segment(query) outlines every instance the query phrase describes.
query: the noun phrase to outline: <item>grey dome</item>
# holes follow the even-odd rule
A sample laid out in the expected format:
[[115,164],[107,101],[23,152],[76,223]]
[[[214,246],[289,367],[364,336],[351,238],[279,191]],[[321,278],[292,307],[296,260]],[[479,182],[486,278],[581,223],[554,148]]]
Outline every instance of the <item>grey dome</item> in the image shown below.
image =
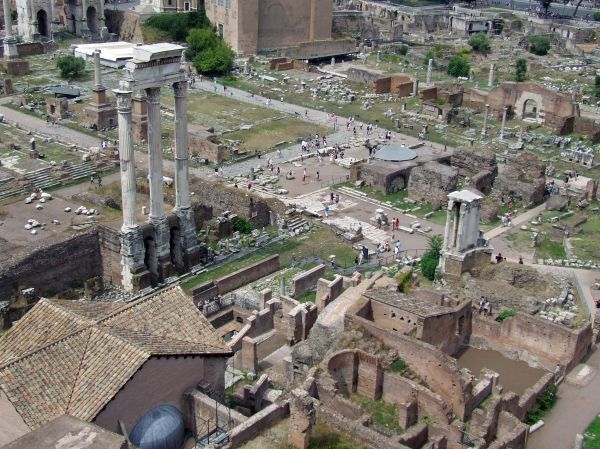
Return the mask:
[[391,161],[398,162],[410,160],[414,159],[418,156],[416,152],[402,145],[391,144],[382,147],[374,156],[374,158],[387,161]]
[[159,405],[148,412],[140,419],[133,429],[130,435],[130,441],[141,449],[181,449],[184,442],[184,426],[182,414],[174,406],[168,405]]

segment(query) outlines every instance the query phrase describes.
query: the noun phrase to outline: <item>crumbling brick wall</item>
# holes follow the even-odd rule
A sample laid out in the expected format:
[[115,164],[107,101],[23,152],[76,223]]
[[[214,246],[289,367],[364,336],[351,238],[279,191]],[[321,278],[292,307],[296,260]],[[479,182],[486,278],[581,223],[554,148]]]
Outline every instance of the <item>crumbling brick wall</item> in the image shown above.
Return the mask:
[[413,169],[410,173],[408,184],[408,193],[410,198],[417,200],[429,202],[436,207],[447,204],[447,195],[456,189],[458,178],[458,168],[447,166],[433,161]]
[[85,233],[74,234],[45,239],[35,247],[19,248],[3,255],[0,264],[0,300],[10,300],[20,288],[35,288],[38,295],[45,296],[52,296],[66,289],[83,286],[84,281],[90,278],[102,275],[102,265],[98,234],[96,229]]

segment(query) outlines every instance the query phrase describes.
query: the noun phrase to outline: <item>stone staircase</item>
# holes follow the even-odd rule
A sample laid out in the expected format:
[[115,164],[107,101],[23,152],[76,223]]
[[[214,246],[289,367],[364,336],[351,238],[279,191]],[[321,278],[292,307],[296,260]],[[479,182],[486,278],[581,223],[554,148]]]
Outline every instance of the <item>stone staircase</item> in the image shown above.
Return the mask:
[[27,181],[25,185],[14,187],[15,186],[3,188],[0,184],[0,201],[16,196],[26,195],[32,192],[34,188],[47,189],[53,187],[58,186],[67,181],[77,180],[90,177],[98,172],[93,163],[88,161],[80,164],[70,165],[63,169],[68,175],[63,178],[56,178],[51,174],[52,167],[47,167],[30,172],[24,175]]
[[308,223],[307,221],[302,215],[298,214],[286,219],[286,223],[288,231],[293,232],[295,232],[297,228],[298,229],[303,230],[304,226],[309,224]]

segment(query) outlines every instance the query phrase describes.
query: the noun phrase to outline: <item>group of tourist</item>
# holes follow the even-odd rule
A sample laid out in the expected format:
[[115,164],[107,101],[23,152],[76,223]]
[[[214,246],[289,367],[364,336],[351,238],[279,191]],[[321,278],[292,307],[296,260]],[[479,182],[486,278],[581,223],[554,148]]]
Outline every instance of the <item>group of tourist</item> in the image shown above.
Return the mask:
[[482,312],[484,315],[491,316],[492,314],[492,307],[490,302],[485,296],[481,296],[481,297],[479,301],[479,307],[478,312],[481,316]]

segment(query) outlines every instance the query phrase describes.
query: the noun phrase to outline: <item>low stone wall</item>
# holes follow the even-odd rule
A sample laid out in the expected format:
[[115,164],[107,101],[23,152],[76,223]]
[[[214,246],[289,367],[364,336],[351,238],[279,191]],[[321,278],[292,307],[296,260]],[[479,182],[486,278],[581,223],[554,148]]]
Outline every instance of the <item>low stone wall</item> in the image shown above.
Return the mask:
[[269,427],[275,424],[280,420],[289,415],[289,401],[278,404],[272,404],[254,415],[239,425],[233,428],[230,432],[230,448],[234,449],[239,447],[246,442],[252,439]]
[[219,164],[229,159],[230,153],[226,146],[215,143],[201,136],[191,133],[188,134],[189,143],[189,149],[191,154],[208,160],[208,161]]
[[34,249],[30,247],[22,248],[3,254],[0,263],[0,301],[10,301],[20,289],[29,288],[35,288],[38,295],[50,297],[62,291],[75,287],[82,287],[85,280],[93,277],[102,276],[102,262],[98,234],[96,230],[80,234],[71,234],[70,236],[44,239]]
[[[508,318],[501,323],[475,316],[473,318],[473,332],[470,345],[484,349],[492,349],[507,355],[511,358],[517,357],[531,364],[538,364],[550,371],[554,371],[557,363],[566,367],[567,371],[576,365],[589,351],[592,341],[592,327],[590,323],[579,329],[573,330],[561,325],[533,316],[522,314]],[[511,348],[508,352],[506,348]]]
[[388,346],[395,349],[400,357],[447,403],[461,420],[465,420],[465,390],[469,389],[464,379],[461,375],[456,359],[445,354],[433,346],[397,332],[392,332],[358,315],[360,308],[366,306],[366,301],[361,300],[345,314],[345,328],[356,327],[361,329],[384,342]]
[[317,290],[315,303],[316,303],[318,311],[322,310],[324,308],[331,302],[337,298],[343,291],[343,277],[337,274],[333,281],[322,278],[317,280]]
[[317,282],[320,278],[324,276],[325,272],[325,265],[321,264],[309,270],[302,273],[297,274],[292,280],[294,288],[294,296],[298,296],[310,290],[316,286]]
[[532,408],[538,398],[546,389],[549,385],[554,383],[555,377],[553,373],[547,373],[531,387],[524,392],[519,399],[519,410],[515,412],[517,416],[520,420],[524,420],[527,414]]
[[[28,42],[26,43],[20,43],[16,45],[18,54],[19,57],[23,57],[42,54],[55,52],[59,47],[57,43],[53,42],[41,43],[43,42]],[[0,47],[0,58],[4,57],[4,47]]]
[[525,449],[527,445],[528,427],[509,413],[504,411],[500,413],[497,432],[503,436],[492,443],[487,449]]
[[[218,294],[222,295],[263,277],[280,269],[279,255],[277,254],[221,278],[216,281],[214,281],[217,287]],[[195,301],[197,296],[199,299],[207,289],[207,282],[190,289],[190,294]]]

